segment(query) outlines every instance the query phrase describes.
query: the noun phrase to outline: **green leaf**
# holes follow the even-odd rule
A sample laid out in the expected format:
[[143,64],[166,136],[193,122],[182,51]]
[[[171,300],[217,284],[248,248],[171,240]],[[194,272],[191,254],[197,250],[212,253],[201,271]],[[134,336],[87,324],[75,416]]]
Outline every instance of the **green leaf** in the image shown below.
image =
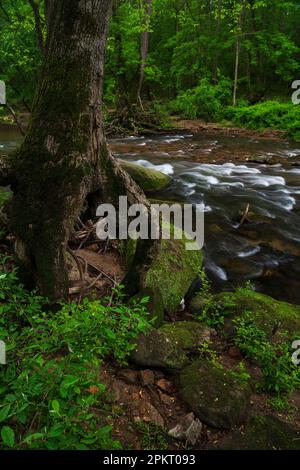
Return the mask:
[[1,430],[1,437],[4,444],[5,445],[9,447],[13,447],[15,442],[15,437],[13,429],[8,426],[4,426]]
[[1,422],[5,421],[9,413],[10,409],[10,405],[5,405],[4,407],[0,409],[0,422]]
[[52,408],[52,411],[58,414],[60,409],[60,405],[58,400],[52,400],[51,404]]

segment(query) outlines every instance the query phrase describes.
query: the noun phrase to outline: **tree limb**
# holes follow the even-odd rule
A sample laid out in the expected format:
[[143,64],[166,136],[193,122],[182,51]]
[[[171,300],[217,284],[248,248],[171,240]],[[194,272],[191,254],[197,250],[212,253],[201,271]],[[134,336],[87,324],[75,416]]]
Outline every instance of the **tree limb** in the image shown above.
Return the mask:
[[40,17],[39,7],[35,0],[28,0],[33,12],[35,21],[35,28],[37,36],[38,42],[39,47],[43,56],[45,53],[45,46],[43,34],[41,16]]

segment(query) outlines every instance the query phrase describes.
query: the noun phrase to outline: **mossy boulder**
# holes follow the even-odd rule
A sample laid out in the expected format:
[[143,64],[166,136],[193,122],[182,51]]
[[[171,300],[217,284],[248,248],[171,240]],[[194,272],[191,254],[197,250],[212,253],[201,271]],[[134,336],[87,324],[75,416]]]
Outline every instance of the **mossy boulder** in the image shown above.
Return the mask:
[[[149,310],[151,317],[157,319],[155,326],[157,327],[162,325],[164,318],[164,312],[173,313],[177,310],[181,302],[189,290],[192,283],[197,277],[202,265],[203,258],[201,250],[186,250],[186,243],[191,241],[186,238],[186,234],[182,232],[181,239],[166,239],[161,240],[156,254],[154,257],[150,266],[144,274],[142,281],[142,288],[138,294],[139,297],[144,296],[149,296],[151,301]],[[128,240],[126,252],[124,256],[128,269],[135,255],[136,245],[136,240]],[[171,225],[171,233],[174,234],[174,230],[176,231],[180,230]]]
[[245,427],[243,431],[237,431],[218,448],[226,450],[300,450],[300,432],[292,427],[287,423],[271,415],[267,415],[263,416],[254,416]]
[[183,239],[162,240],[157,254],[152,263],[149,270],[145,273],[144,286],[160,293],[165,310],[169,313],[176,311],[181,302],[189,290],[192,283],[197,277],[202,265],[202,253],[200,250],[190,251],[186,249],[186,239],[183,234]]
[[174,343],[182,349],[186,351],[194,351],[198,349],[203,343],[210,340],[211,332],[209,328],[202,324],[198,322],[190,321],[177,321],[179,322],[167,323],[158,330],[162,332],[169,338],[170,342]]
[[280,340],[281,336],[286,342],[286,332],[290,338],[296,336],[300,336],[300,306],[290,304],[286,302],[278,301],[266,295],[254,291],[250,288],[238,289],[234,292],[223,293],[215,296],[216,301],[220,302],[225,313],[225,317],[229,320],[238,316],[241,317],[246,314],[251,313],[251,319],[261,328],[265,331],[266,335],[270,338],[274,336],[274,331],[276,331],[276,339]]
[[180,375],[180,387],[182,397],[192,410],[202,422],[214,428],[227,429],[231,429],[244,423],[247,417],[250,400],[251,391],[248,383],[240,379],[237,375],[225,370],[221,365],[216,365],[210,362],[199,360],[189,365],[183,369]]
[[152,193],[157,191],[161,191],[170,185],[172,181],[171,177],[160,172],[152,169],[146,168],[142,166],[129,162],[122,160],[121,163],[123,169],[127,171],[134,181],[147,193]]
[[202,294],[200,293],[199,293],[196,295],[190,300],[189,305],[189,311],[194,314],[198,314],[201,313],[201,312],[205,306],[205,300]]
[[170,370],[180,370],[188,363],[188,359],[184,351],[174,342],[170,341],[169,337],[161,331],[152,328],[147,334],[142,334],[138,336],[136,347],[131,354],[131,361],[136,364],[143,367],[152,367]]

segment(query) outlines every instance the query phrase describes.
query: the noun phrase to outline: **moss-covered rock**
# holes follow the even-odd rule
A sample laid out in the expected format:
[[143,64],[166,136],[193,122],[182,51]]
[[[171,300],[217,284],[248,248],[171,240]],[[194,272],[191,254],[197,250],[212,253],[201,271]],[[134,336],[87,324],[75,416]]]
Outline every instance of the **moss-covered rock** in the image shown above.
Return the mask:
[[240,379],[237,375],[233,375],[230,371],[226,371],[222,366],[205,361],[196,361],[181,371],[180,379],[181,394],[183,398],[200,420],[211,427],[225,429],[230,429],[243,423],[246,419],[249,407],[251,391],[249,385]]
[[264,330],[267,336],[271,338],[274,334],[274,329],[277,331],[276,336],[278,340],[282,336],[286,340],[285,332],[291,337],[300,335],[300,306],[290,304],[286,302],[278,301],[266,295],[258,293],[249,288],[238,289],[234,292],[223,293],[215,296],[216,300],[220,302],[228,319],[246,314],[251,313],[251,318],[258,326]]
[[132,178],[146,193],[150,193],[162,190],[169,186],[172,181],[171,177],[155,170],[151,169],[129,162],[121,160],[122,168],[128,172]]
[[162,240],[157,254],[150,268],[145,275],[144,286],[160,293],[165,310],[169,313],[175,312],[182,300],[188,292],[191,285],[197,276],[202,265],[202,253],[200,250],[190,251],[186,249],[186,238],[175,240]]
[[300,450],[300,434],[299,430],[296,430],[288,424],[273,416],[264,415],[266,416],[254,416],[245,427],[243,431],[237,431],[218,448],[228,450]]
[[200,293],[199,293],[196,295],[190,300],[189,305],[189,311],[194,314],[200,314],[204,307],[206,302],[202,294]]
[[180,321],[172,323],[167,323],[158,330],[162,332],[169,338],[170,342],[174,343],[184,350],[189,351],[193,351],[200,347],[203,342],[211,340],[210,339],[211,330],[207,327],[199,322],[189,321]]
[[170,370],[181,370],[188,362],[188,358],[182,349],[175,343],[171,341],[167,335],[160,331],[152,328],[147,334],[141,334],[138,338],[136,347],[131,355],[131,361],[140,366],[147,367],[155,367]]

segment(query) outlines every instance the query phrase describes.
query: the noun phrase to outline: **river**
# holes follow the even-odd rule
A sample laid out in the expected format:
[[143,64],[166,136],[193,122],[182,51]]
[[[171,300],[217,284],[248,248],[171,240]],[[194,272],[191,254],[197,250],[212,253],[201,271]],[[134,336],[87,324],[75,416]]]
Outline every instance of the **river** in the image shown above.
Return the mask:
[[[221,132],[202,132],[198,134],[181,133],[151,137],[130,137],[119,139],[111,139],[109,143],[115,155],[147,167],[155,168],[173,177],[172,185],[157,196],[161,199],[189,202],[195,204],[205,204],[205,266],[215,289],[229,289],[250,280],[258,291],[266,293],[276,298],[300,304],[300,144],[290,142],[260,139],[232,134],[225,134]],[[1,128],[0,133],[0,153],[7,153],[15,148],[20,142],[20,138],[16,132],[10,128]],[[248,203],[250,204],[250,221],[240,225],[241,216]],[[271,157],[274,164],[257,163]]]

